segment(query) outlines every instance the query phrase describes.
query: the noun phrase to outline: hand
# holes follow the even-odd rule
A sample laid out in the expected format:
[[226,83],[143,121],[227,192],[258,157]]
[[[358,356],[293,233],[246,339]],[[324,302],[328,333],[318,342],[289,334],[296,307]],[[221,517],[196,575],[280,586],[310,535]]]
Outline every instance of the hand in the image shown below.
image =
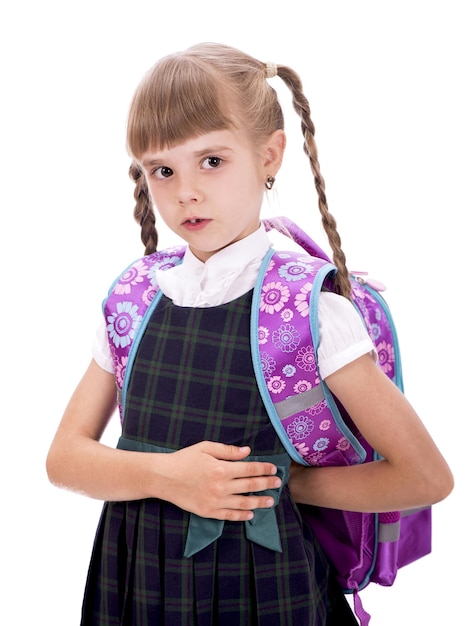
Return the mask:
[[161,497],[188,511],[203,517],[233,521],[244,521],[252,519],[254,509],[273,507],[273,500],[270,496],[252,495],[244,495],[253,492],[257,492],[280,487],[281,481],[276,475],[276,468],[272,463],[266,462],[248,461],[240,462],[250,454],[250,447],[239,447],[213,442],[205,441],[172,453],[163,455],[163,460],[159,459],[157,471],[165,474],[165,492]]

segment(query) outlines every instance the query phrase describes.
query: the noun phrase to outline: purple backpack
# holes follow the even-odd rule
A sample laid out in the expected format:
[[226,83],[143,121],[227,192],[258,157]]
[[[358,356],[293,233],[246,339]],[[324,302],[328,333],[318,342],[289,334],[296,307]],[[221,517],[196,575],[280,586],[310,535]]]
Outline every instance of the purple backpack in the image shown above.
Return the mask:
[[[286,217],[264,220],[267,231],[273,228],[292,238],[304,251],[277,252],[272,248],[264,258],[254,290],[251,317],[251,353],[259,390],[272,423],[291,459],[307,466],[353,465],[381,458],[366,442],[319,375],[316,351],[319,341],[317,302],[322,290],[333,290],[333,279],[336,269],[327,256],[303,231]],[[355,612],[363,626],[369,624],[370,616],[363,608],[357,593],[371,582],[392,586],[399,568],[431,553],[431,507],[410,511],[375,514],[351,512],[299,504],[304,520],[313,530],[335,570],[339,584],[345,593],[354,595]],[[133,361],[147,322],[161,295],[155,280],[155,271],[181,264],[185,248],[178,246],[143,257],[127,268],[113,284],[103,305],[110,347],[113,357],[120,415],[123,421],[126,390]],[[384,287],[359,275],[352,277],[352,299],[371,337],[378,355],[379,367],[403,391],[401,363],[395,327],[388,306],[378,291]]]

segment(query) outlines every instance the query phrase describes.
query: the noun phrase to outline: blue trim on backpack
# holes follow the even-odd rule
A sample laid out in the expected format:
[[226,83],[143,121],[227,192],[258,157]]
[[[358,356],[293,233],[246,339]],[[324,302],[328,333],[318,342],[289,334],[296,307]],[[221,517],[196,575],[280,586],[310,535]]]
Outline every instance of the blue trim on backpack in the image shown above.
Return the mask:
[[[376,290],[366,283],[364,283],[364,289],[368,291],[377,302],[383,310],[389,323],[393,341],[393,345],[395,356],[394,361],[396,365],[395,376],[393,381],[403,394],[404,390],[401,355],[397,331],[395,325],[392,314],[385,300],[378,290]],[[374,448],[373,455],[373,460],[379,460],[383,458]],[[360,312],[357,306],[356,309]]]
[[[154,297],[144,313],[143,318],[134,338],[128,355],[128,360],[126,366],[126,373],[131,373],[137,351],[145,330],[150,320],[152,311],[156,307],[162,296],[162,292],[159,288]],[[121,401],[122,411],[122,421],[124,418],[124,411],[126,404],[126,397],[127,389],[129,384],[130,376],[125,375],[122,390],[122,397]]]
[[[335,266],[329,263],[319,270],[314,279],[310,296],[309,307],[310,329],[314,350],[317,360],[318,348],[320,340],[318,309],[318,300],[325,280],[331,273],[335,274],[336,270]],[[350,443],[352,447],[359,457],[359,463],[365,462],[367,453],[345,422],[337,405],[333,395],[324,380],[321,377],[320,381],[325,399],[337,426],[342,433]]]
[[358,584],[357,589],[342,589],[343,593],[348,594],[353,594],[358,591],[360,591],[370,584],[372,575],[376,565],[378,555],[379,541],[379,513],[371,513],[374,517],[374,536],[373,555],[371,565],[368,570],[366,575],[360,584]]
[[377,301],[383,309],[389,322],[392,334],[394,347],[396,368],[395,377],[394,382],[401,391],[404,392],[404,388],[403,379],[401,357],[398,336],[393,318],[390,310],[385,300],[381,294],[366,283],[364,287]]
[[264,277],[269,266],[270,260],[275,252],[274,248],[270,248],[262,262],[253,291],[250,322],[250,344],[253,366],[258,387],[269,418],[278,436],[286,451],[292,460],[302,465],[307,465],[299,454],[287,435],[275,408],[265,381],[263,373],[258,340],[258,326],[261,292]]

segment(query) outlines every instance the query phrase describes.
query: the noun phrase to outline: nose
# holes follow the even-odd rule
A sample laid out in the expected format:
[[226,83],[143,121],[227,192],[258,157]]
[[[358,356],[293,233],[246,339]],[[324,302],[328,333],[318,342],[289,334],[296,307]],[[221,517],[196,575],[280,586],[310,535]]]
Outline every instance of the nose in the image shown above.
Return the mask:
[[190,176],[179,177],[178,176],[177,197],[178,203],[183,206],[191,204],[198,204],[202,199],[202,194],[196,177]]

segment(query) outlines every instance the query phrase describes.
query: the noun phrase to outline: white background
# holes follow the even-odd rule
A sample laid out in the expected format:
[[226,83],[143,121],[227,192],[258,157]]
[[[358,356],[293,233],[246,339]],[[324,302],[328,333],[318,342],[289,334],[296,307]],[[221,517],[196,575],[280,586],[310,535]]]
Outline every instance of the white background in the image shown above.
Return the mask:
[[[370,587],[361,594],[375,626],[465,624],[462,593],[465,555],[460,507],[464,501],[464,313],[459,301],[464,290],[463,218],[465,207],[465,42],[461,0],[422,1],[319,0],[314,1],[238,0],[232,2],[83,0],[75,2],[21,0],[2,4],[0,17],[1,111],[1,295],[2,409],[0,468],[2,497],[1,529],[2,623],[16,625],[77,626],[85,575],[101,503],[59,490],[48,483],[44,467],[47,450],[68,399],[90,358],[90,346],[106,290],[116,274],[143,251],[132,215],[133,202],[125,144],[125,122],[130,98],[143,73],[161,56],[206,39],[234,45],[262,59],[292,66],[300,73],[311,105],[330,208],[336,216],[350,268],[366,270],[389,286],[386,295],[397,322],[403,354],[406,392],[453,468],[457,485],[451,497],[434,508],[433,554],[401,571],[393,588]],[[277,183],[281,211],[296,220],[325,247],[307,162],[302,151],[298,117],[289,108],[289,97],[277,78],[272,84],[283,93],[290,141],[287,158]],[[119,426],[116,419],[105,439],[114,444]],[[161,247],[174,242],[163,231]]]

